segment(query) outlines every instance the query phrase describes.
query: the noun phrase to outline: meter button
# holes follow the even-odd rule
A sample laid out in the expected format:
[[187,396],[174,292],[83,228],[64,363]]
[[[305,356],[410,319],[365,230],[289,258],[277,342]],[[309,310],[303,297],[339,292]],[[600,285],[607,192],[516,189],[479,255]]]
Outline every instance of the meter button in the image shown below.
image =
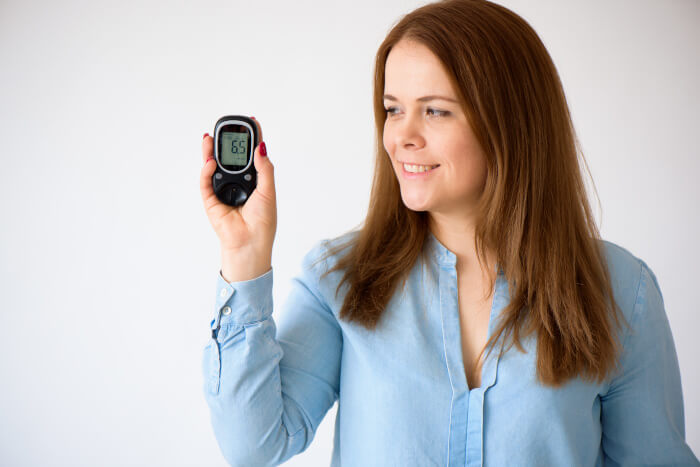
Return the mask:
[[246,174],[244,177],[244,178],[246,181],[250,181],[252,178],[251,174]]
[[224,202],[228,204],[235,202],[237,198],[238,187],[232,184],[228,184],[222,187],[220,192],[222,196],[221,197]]
[[235,205],[239,205],[244,204],[248,197],[245,191],[239,189],[234,193],[232,193],[232,202],[233,200]]

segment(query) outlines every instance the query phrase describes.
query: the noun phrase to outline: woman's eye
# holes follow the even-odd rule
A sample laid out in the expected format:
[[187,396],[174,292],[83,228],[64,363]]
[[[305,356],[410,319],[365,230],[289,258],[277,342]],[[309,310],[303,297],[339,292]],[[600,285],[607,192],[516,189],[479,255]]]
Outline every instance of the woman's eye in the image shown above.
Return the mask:
[[[429,108],[425,111],[430,115],[434,116],[443,117],[447,116],[451,113],[448,111],[443,111],[431,108]],[[394,107],[389,107],[385,109],[387,115],[394,115],[398,108]]]
[[428,113],[433,113],[433,115],[442,116],[440,117],[449,115],[449,112],[447,111],[442,111],[435,109],[429,108],[427,109]]

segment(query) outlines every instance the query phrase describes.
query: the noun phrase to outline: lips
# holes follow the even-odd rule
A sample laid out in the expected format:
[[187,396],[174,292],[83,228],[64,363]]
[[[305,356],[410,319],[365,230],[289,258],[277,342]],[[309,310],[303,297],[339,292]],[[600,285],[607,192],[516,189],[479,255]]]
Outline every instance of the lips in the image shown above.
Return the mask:
[[413,173],[418,173],[428,171],[433,169],[437,167],[438,165],[439,164],[429,165],[425,165],[413,164],[403,163],[403,166],[406,171]]
[[440,167],[439,164],[434,165],[430,166],[424,165],[406,164],[402,163],[401,165],[402,169],[401,170],[404,178],[411,179],[418,178],[422,178],[426,177],[435,172],[436,169]]

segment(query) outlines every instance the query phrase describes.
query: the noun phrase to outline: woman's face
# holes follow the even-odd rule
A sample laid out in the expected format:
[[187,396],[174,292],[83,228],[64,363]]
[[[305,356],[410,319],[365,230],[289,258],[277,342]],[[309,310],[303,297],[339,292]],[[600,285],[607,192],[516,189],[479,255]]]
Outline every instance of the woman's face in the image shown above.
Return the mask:
[[482,192],[486,177],[486,166],[483,151],[475,137],[440,61],[429,49],[420,43],[401,40],[391,50],[387,58],[385,72],[384,105],[387,115],[384,127],[383,144],[389,156],[399,183],[403,202],[411,210],[447,214],[468,214]]

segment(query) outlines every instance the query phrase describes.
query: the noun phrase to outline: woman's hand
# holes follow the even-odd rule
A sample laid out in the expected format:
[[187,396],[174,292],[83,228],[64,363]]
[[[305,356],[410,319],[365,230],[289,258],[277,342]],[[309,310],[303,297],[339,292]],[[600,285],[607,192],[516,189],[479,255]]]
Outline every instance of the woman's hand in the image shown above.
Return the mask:
[[[274,182],[274,167],[267,157],[262,155],[260,151],[264,143],[259,144],[255,149],[253,162],[257,173],[257,185],[245,203],[237,208],[223,203],[216,197],[212,185],[212,178],[217,165],[213,157],[213,138],[205,133],[202,143],[202,152],[204,164],[200,177],[200,190],[206,214],[220,241],[222,257],[222,274],[227,281],[231,282],[256,278],[270,269],[272,249],[276,228],[276,196]],[[255,120],[261,140],[262,132],[260,124]]]

